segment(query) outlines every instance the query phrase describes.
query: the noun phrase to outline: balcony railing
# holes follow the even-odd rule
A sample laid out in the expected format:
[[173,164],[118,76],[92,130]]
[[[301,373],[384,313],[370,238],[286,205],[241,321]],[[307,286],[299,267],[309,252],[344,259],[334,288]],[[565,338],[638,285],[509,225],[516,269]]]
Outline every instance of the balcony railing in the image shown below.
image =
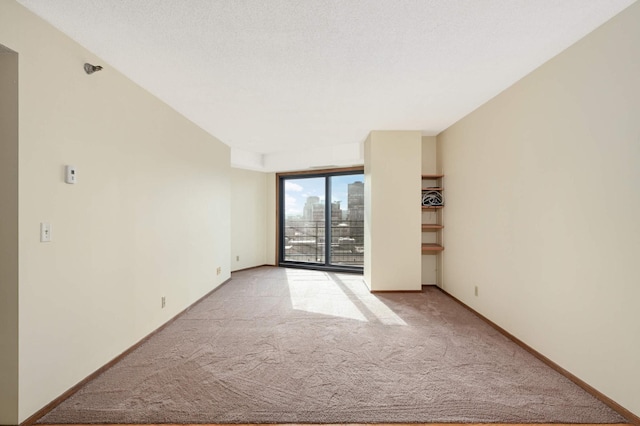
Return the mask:
[[[325,246],[326,248],[325,221],[288,220],[285,225],[284,240],[284,261],[320,263],[325,263]],[[364,254],[364,221],[341,221],[331,223],[330,261],[326,263],[337,265],[363,266]]]

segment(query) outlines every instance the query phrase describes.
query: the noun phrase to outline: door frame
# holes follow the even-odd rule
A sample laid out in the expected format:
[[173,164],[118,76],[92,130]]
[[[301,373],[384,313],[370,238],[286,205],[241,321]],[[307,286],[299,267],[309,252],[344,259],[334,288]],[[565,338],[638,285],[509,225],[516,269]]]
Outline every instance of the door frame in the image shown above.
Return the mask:
[[[284,257],[281,232],[283,231],[285,218],[282,210],[283,204],[283,187],[285,179],[291,177],[306,178],[325,177],[354,174],[364,174],[364,166],[349,167],[287,172],[276,173],[276,262],[277,266],[306,269],[342,272],[347,272],[361,274],[363,273],[363,267],[339,265],[328,265],[326,254],[329,249],[325,250],[325,263],[321,264],[301,262],[284,261]],[[331,217],[331,205],[327,206],[327,199],[325,199],[325,217]],[[325,234],[325,244],[327,239]]]

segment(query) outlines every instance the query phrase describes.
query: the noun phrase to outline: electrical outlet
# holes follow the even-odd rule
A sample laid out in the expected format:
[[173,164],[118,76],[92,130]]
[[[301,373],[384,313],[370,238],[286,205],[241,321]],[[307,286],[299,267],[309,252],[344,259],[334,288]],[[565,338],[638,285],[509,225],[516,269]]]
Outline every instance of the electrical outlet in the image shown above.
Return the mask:
[[474,291],[475,296],[478,296],[479,291],[478,290],[478,286],[475,286]]
[[40,223],[40,241],[43,242],[51,242],[51,227],[50,223],[45,222],[41,222],[43,223]]
[[239,261],[239,255],[236,256],[236,261]]
[[167,297],[163,296],[161,298],[161,308],[165,308],[166,304],[166,298]]
[[216,274],[219,275],[221,274],[221,267],[218,267],[216,270]]

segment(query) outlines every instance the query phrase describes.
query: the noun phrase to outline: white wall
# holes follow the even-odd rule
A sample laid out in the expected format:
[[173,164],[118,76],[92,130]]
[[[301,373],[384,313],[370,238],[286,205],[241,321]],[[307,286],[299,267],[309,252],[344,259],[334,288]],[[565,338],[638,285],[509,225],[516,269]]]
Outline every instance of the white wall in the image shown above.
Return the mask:
[[0,424],[17,424],[18,390],[18,217],[18,55],[0,46],[0,213]]
[[244,162],[243,167],[269,172],[279,172],[305,170],[312,168],[319,169],[328,169],[338,167],[362,166],[363,162],[363,147],[361,142],[355,143],[345,144],[327,147],[318,147],[311,149],[295,150],[291,150],[283,152],[270,153],[262,155],[262,169],[257,169],[252,163]]
[[267,189],[268,175],[265,173],[232,168],[231,179],[231,264],[232,271],[263,265],[267,263],[267,206]]
[[[0,43],[19,53],[20,60],[19,86],[20,142],[19,171],[19,422],[26,418],[228,278],[230,274],[230,149],[185,119],[87,51],[13,1],[1,1],[0,6]],[[70,185],[63,183],[63,166],[70,163],[78,167],[78,184]],[[53,242],[39,243],[39,222],[51,222]],[[102,65],[106,68],[88,77],[83,70],[84,61]],[[167,297],[167,307],[161,310],[160,297]]]
[[[640,313],[638,306],[640,295],[638,259],[640,252],[640,122],[640,3],[636,4],[438,136],[446,179],[444,282],[445,289],[546,356],[631,411],[640,416]],[[474,286],[479,286],[479,296],[474,297]]]
[[420,131],[372,131],[365,142],[365,241],[364,279],[371,291],[421,290],[421,237],[420,233],[421,215],[420,201],[422,156],[421,152],[422,144]]

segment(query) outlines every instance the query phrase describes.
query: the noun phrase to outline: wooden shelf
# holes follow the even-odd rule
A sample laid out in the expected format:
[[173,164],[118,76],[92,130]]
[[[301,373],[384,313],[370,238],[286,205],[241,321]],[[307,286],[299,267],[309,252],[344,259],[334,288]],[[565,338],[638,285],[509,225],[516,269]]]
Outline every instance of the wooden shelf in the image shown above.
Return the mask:
[[[422,193],[424,196],[425,192],[434,191],[441,192],[445,189],[442,186],[442,182],[443,174],[422,174]],[[433,243],[422,243],[421,248],[422,255],[437,255],[445,249],[441,244]],[[421,231],[423,232],[437,233],[437,241],[442,242],[442,237],[440,233],[444,226],[439,223],[421,223]],[[422,206],[422,211],[437,211],[445,207],[443,205],[439,205],[435,206]],[[435,222],[439,222],[442,220],[441,213],[438,213]],[[433,218],[429,219],[422,217],[427,220],[433,221]],[[436,182],[424,182],[430,180]]]
[[424,243],[422,245],[422,253],[425,254],[436,254],[444,250],[444,247],[438,244]]

